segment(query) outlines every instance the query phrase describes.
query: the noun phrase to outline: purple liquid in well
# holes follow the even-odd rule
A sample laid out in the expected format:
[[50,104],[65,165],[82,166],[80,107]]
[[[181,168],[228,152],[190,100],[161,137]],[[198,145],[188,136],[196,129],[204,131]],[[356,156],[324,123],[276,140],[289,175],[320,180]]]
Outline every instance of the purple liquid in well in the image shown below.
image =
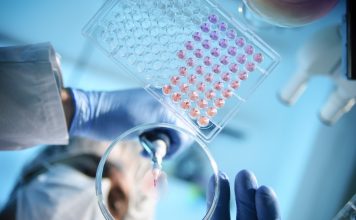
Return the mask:
[[201,26],[201,30],[204,32],[209,32],[210,31],[210,27],[208,23],[203,23]]
[[208,16],[208,20],[212,23],[214,23],[214,24],[218,22],[218,16],[214,14],[212,14]]

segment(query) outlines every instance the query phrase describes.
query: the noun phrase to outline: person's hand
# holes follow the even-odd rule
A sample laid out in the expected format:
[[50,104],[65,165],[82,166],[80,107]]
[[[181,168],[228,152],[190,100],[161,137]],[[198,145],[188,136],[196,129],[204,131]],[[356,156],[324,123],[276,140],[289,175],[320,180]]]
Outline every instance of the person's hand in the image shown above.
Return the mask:
[[[235,193],[237,213],[236,220],[281,220],[276,195],[271,188],[264,186],[258,187],[257,180],[253,173],[243,170],[236,175],[234,187]],[[228,177],[223,173],[219,172],[219,176],[220,186],[219,185],[220,194],[216,208],[213,215],[213,220],[230,220],[230,190]],[[215,185],[212,177],[209,183],[209,188],[207,194],[207,199],[208,207],[211,206],[214,195],[214,187]]]
[[[124,132],[136,126],[144,124],[161,122],[181,126],[176,116],[168,110],[143,89],[135,89],[107,92],[89,92],[77,89],[67,89],[71,94],[75,108],[73,117],[69,132],[71,136],[82,136],[100,140],[112,140]],[[191,139],[179,132],[174,131],[171,129],[160,129],[158,132],[166,133],[170,139],[170,145],[168,151],[168,155],[174,153],[180,147],[191,143]]]

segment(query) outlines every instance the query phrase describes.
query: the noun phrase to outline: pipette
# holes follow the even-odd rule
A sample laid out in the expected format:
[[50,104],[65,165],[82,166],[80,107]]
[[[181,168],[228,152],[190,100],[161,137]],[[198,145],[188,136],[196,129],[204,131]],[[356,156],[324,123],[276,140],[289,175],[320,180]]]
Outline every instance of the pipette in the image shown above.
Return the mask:
[[152,137],[151,135],[147,135],[143,134],[144,135],[140,135],[140,142],[143,147],[149,154],[152,160],[152,173],[154,181],[154,186],[156,186],[162,171],[162,163],[163,159],[167,152],[168,144],[168,138],[166,135],[162,134],[161,135]]

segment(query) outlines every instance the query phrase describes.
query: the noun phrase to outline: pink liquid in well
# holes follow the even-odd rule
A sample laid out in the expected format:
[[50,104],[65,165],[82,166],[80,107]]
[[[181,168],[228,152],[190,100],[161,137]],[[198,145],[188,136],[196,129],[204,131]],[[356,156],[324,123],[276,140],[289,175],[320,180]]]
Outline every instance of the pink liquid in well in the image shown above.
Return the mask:
[[260,53],[256,53],[256,55],[255,53],[253,57],[254,61],[256,61],[257,63],[261,63],[263,60],[263,55]]
[[197,90],[201,92],[204,92],[205,91],[205,87],[206,87],[205,83],[201,82],[200,81],[197,85]]
[[186,49],[189,50],[193,50],[194,48],[193,42],[191,41],[187,41],[185,44]]
[[251,62],[247,62],[245,66],[246,70],[250,72],[253,72],[255,69],[255,63]]
[[213,117],[217,114],[217,109],[214,107],[209,107],[207,111],[208,116]]
[[245,71],[241,71],[239,74],[239,79],[244,80],[246,80],[248,77],[248,73]]
[[216,93],[213,91],[215,90],[210,90],[206,92],[206,98],[209,100],[213,99],[214,97],[215,99]]
[[172,87],[169,85],[164,85],[162,88],[162,90],[163,94],[167,95],[171,93],[172,91]]
[[171,84],[176,85],[180,82],[180,77],[178,76],[172,76],[170,82],[171,80]]
[[200,75],[202,75],[204,72],[204,67],[200,65],[196,67],[196,73]]
[[198,119],[197,124],[198,122],[198,125],[202,127],[207,127],[205,126],[209,125],[210,120],[209,119],[208,117],[204,116],[200,116]]
[[220,108],[224,106],[225,102],[226,101],[222,98],[217,98],[219,99],[216,99],[214,103],[217,108]]
[[188,75],[187,74],[187,68],[185,67],[180,67],[179,70],[179,75],[184,76]]
[[194,119],[198,117],[200,114],[200,110],[197,108],[192,108],[189,112],[190,117]]
[[189,100],[183,100],[181,103],[181,108],[185,110],[189,109],[190,108],[190,104]]
[[[178,103],[181,109],[186,110],[190,118],[197,120],[199,127],[205,127],[209,125],[211,118],[217,115],[218,109],[223,107],[227,99],[233,96],[234,91],[240,87],[240,80],[247,80],[249,72],[253,72],[264,59],[262,53],[256,52],[254,47],[246,42],[245,38],[237,35],[239,34],[233,29],[227,29],[228,25],[222,21],[215,15],[210,15],[207,21],[200,25],[200,30],[193,33],[191,41],[185,41],[183,50],[177,50],[177,58],[184,60],[186,65],[179,68],[179,75],[170,77],[171,84],[162,87],[162,92],[167,95],[170,94],[171,99],[174,103]],[[207,52],[210,56],[203,56]],[[177,90],[178,88],[180,92],[173,92]]]
[[214,85],[214,89],[217,90],[221,90],[224,84],[223,83],[218,81],[219,82],[215,82]]
[[230,98],[232,95],[232,90],[228,89],[227,89],[222,92],[224,93],[222,93],[225,98]]
[[205,78],[205,81],[211,83],[213,80],[213,74],[209,73],[207,74],[206,74],[204,78]]
[[186,62],[187,66],[191,67],[194,66],[194,59],[192,58],[188,58]]
[[207,107],[208,106],[208,102],[204,99],[200,99],[197,104],[198,104],[199,108],[203,109]]
[[231,76],[230,77],[230,73],[226,72],[223,74],[222,75],[221,79],[226,82],[230,80]]
[[235,80],[233,81],[232,81],[230,85],[232,89],[233,88],[234,89],[238,89],[240,85],[239,81]]
[[178,58],[183,59],[185,58],[185,52],[183,50],[179,50],[177,53]]
[[181,95],[180,93],[173,93],[171,99],[172,97],[173,102],[179,102],[180,101],[182,96]]
[[184,83],[180,85],[180,91],[183,93],[187,93],[189,90],[189,85],[185,83]]
[[199,98],[199,94],[196,92],[194,91],[190,93],[189,96],[190,100],[195,101]]
[[189,75],[188,78],[188,82],[191,84],[195,84],[197,77],[198,76],[191,74],[193,75]]

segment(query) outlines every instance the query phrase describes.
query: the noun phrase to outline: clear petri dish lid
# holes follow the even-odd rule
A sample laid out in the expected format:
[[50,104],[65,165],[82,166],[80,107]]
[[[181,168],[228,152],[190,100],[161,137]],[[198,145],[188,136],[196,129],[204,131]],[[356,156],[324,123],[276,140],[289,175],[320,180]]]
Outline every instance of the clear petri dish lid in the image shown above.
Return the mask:
[[83,33],[108,55],[114,62],[118,64],[122,72],[126,72],[140,82],[143,87],[158,100],[185,122],[188,126],[195,130],[199,138],[207,142],[211,141],[221,130],[247,100],[250,95],[279,63],[279,55],[263,41],[240,22],[238,17],[225,12],[215,0],[174,0],[170,1],[162,0],[108,0],[83,29]]
[[[168,124],[148,124],[133,128],[124,133],[111,143],[102,157],[97,170],[96,179],[96,193],[101,211],[106,219],[130,219],[134,220],[143,219],[147,220],[152,219],[211,219],[212,214],[216,207],[219,192],[218,171],[217,165],[209,152],[205,143],[198,139],[189,132],[181,128]],[[155,179],[154,173],[158,159],[153,158],[152,155],[159,155],[157,148],[150,148],[149,143],[144,141],[153,140],[146,134],[150,134],[154,130],[174,130],[179,135],[184,135],[195,140],[194,144],[171,154],[169,148],[167,153],[163,155],[159,176]],[[209,188],[211,192],[209,206],[207,204],[205,194],[208,190],[208,185],[213,183],[213,188]],[[155,144],[160,142],[151,141]],[[160,140],[165,139],[158,136]]]

